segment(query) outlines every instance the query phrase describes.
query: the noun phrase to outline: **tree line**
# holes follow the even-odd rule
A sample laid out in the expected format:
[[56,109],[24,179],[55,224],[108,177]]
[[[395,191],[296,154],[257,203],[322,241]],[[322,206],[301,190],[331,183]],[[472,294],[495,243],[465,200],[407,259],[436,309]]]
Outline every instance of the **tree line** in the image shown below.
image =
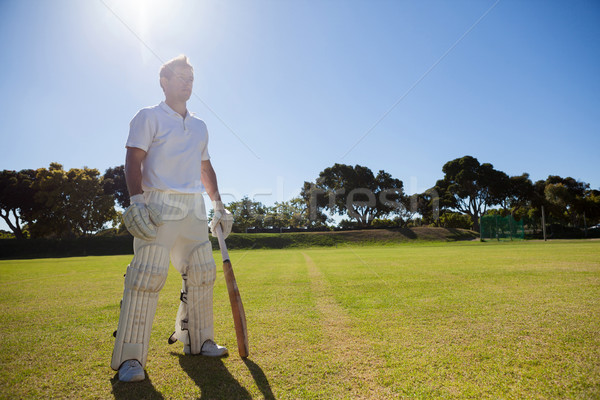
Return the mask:
[[[245,232],[252,228],[259,229],[285,228],[318,230],[336,228],[403,227],[413,225],[425,225],[479,229],[479,217],[490,213],[509,214],[518,220],[525,219],[528,225],[536,228],[540,223],[543,208],[549,221],[566,226],[591,226],[600,223],[600,190],[590,189],[590,185],[570,177],[550,176],[545,180],[532,182],[527,173],[516,176],[509,176],[489,163],[480,163],[475,157],[466,156],[446,162],[442,169],[444,176],[431,188],[422,193],[407,195],[404,191],[403,182],[382,170],[375,173],[366,166],[337,164],[323,170],[314,181],[305,181],[298,197],[268,206],[247,197],[229,203],[227,207],[234,215],[234,232]],[[107,169],[103,175],[98,170],[87,167],[65,171],[60,163],[51,163],[48,168],[16,171],[5,170],[0,173],[0,214],[16,238],[37,237],[67,238],[92,235],[109,225],[123,231],[117,206],[123,209],[130,206],[123,165]],[[333,215],[342,216],[341,221],[334,225]]]

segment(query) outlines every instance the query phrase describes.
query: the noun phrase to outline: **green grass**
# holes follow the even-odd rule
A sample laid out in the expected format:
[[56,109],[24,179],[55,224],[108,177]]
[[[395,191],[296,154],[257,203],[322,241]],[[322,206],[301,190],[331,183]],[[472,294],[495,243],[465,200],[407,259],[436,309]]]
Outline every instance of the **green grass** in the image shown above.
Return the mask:
[[230,251],[247,314],[251,356],[244,362],[237,355],[235,336],[222,272],[219,267],[215,289],[215,330],[218,342],[228,346],[232,355],[224,359],[183,356],[180,344],[167,346],[179,300],[180,277],[173,268],[161,296],[152,334],[146,381],[135,384],[120,384],[109,366],[125,267],[131,256],[118,256],[0,261],[0,398],[153,399],[169,398],[278,399],[391,398],[505,398],[509,399],[600,398],[600,241],[558,241],[550,242],[489,243],[468,242],[271,250],[246,250]]

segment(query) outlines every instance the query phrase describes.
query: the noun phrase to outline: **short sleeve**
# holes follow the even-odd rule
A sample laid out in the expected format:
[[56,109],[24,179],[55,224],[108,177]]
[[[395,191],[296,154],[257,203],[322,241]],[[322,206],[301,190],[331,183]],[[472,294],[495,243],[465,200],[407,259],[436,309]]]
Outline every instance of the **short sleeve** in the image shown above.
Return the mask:
[[129,135],[126,143],[126,147],[132,147],[139,148],[147,152],[154,138],[156,128],[152,116],[152,112],[147,109],[142,109],[133,118],[130,123]]
[[205,144],[202,150],[201,156],[201,160],[203,161],[210,160],[210,156],[208,150],[208,132],[205,125],[204,130],[205,128],[206,139]]

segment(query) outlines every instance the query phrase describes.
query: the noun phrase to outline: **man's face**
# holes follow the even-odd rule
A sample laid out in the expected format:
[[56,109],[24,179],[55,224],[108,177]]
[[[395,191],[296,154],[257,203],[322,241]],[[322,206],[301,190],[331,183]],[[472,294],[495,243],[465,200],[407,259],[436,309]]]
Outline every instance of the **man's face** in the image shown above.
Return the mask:
[[174,74],[169,78],[161,78],[161,82],[167,99],[186,102],[191,97],[194,76],[191,68],[183,66],[178,66],[173,69]]

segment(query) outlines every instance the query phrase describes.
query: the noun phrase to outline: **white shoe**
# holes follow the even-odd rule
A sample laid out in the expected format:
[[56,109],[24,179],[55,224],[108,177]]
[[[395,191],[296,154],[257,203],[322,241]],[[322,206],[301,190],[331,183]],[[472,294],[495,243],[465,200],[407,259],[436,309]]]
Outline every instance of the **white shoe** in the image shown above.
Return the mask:
[[213,340],[209,339],[203,343],[201,350],[201,355],[212,357],[219,357],[224,356],[228,354],[228,350],[226,347],[218,345]]
[[[228,350],[226,347],[218,345],[213,340],[209,339],[204,342],[201,351],[200,355],[212,357],[221,357],[228,354]],[[184,345],[184,355],[191,355],[191,349],[189,345]]]
[[137,360],[128,360],[123,363],[119,369],[119,380],[123,382],[136,382],[141,381],[145,379],[145,373],[139,361]]

